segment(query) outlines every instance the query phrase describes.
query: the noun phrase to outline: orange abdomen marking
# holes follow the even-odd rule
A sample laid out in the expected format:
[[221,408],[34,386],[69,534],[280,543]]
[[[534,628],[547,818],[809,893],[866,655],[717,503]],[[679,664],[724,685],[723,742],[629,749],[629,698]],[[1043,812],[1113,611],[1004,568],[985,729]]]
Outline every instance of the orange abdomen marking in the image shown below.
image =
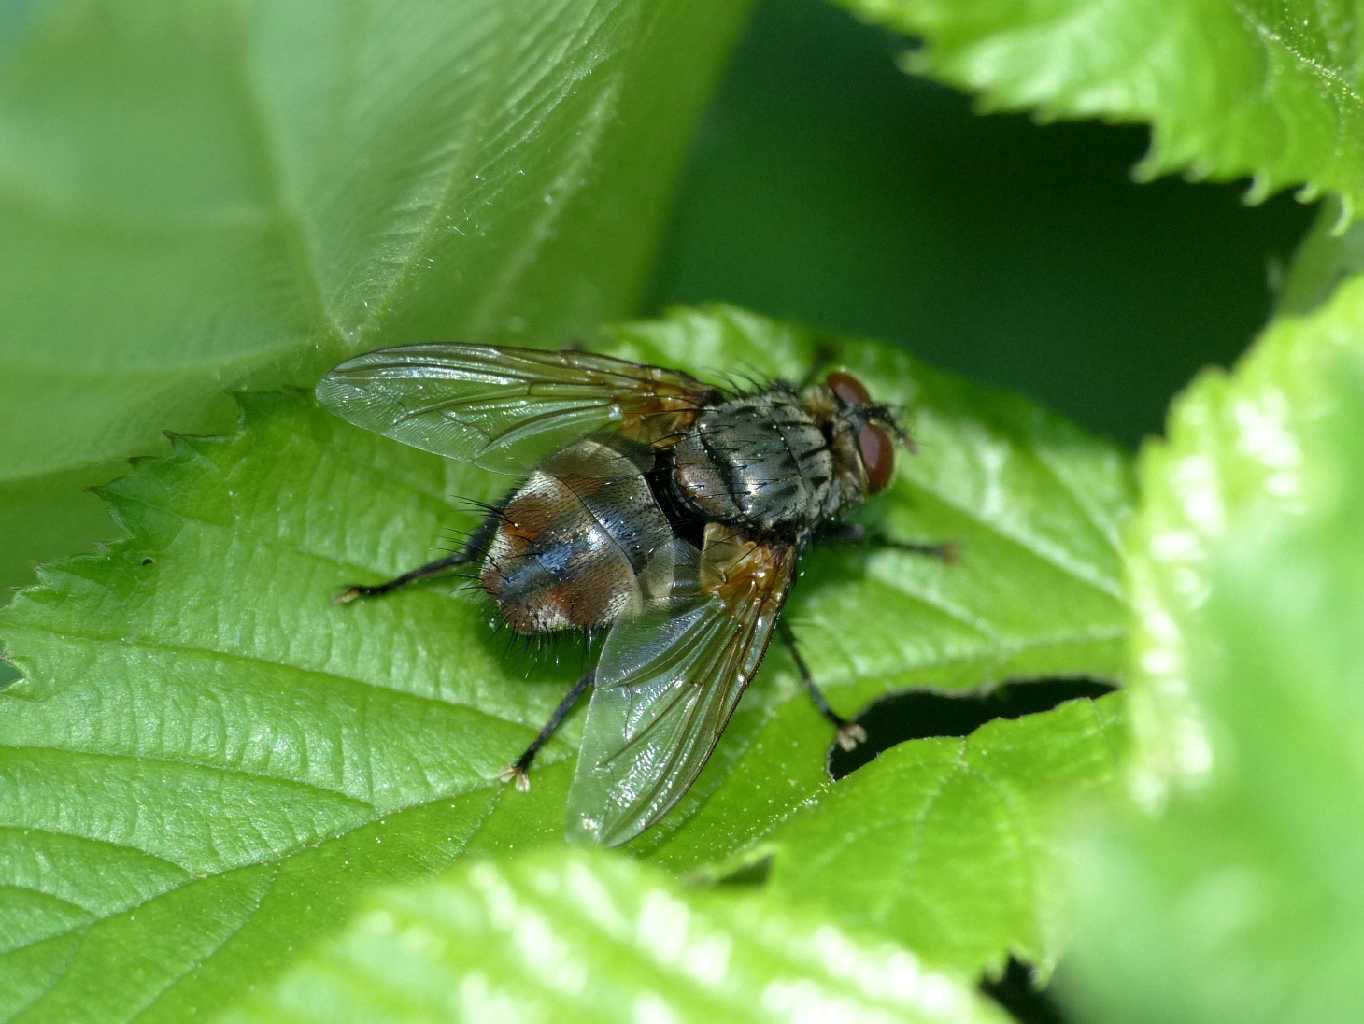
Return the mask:
[[481,581],[511,627],[521,633],[597,628],[643,605],[644,598],[638,578],[654,552],[670,542],[673,533],[663,512],[657,505],[635,455],[595,439],[587,439],[546,459],[504,505],[481,571]]

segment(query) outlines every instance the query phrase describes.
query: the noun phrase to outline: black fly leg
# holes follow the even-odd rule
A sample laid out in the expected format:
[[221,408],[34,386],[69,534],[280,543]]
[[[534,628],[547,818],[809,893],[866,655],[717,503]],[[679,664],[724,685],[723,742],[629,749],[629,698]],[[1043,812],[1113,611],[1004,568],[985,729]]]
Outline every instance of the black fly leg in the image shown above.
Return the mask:
[[395,577],[382,583],[370,586],[353,585],[340,592],[333,600],[338,604],[347,604],[358,599],[376,597],[392,592],[418,580],[441,574],[449,569],[474,560],[464,550],[449,556],[433,561]]
[[927,542],[905,541],[890,537],[855,523],[837,523],[819,532],[815,540],[890,548],[935,558],[949,565],[957,563],[960,556],[959,546],[954,542]]
[[578,680],[556,708],[537,736],[515,762],[500,773],[499,778],[506,782],[513,782],[518,790],[524,792],[530,789],[529,769],[540,749],[549,741],[586,690],[592,683],[594,672],[589,671]]
[[493,510],[486,517],[482,525],[469,537],[462,550],[430,562],[376,585],[352,585],[340,592],[333,600],[338,604],[348,604],[358,599],[382,596],[417,581],[439,575],[454,567],[479,561],[486,552],[488,543],[500,520],[497,512]]
[[868,738],[865,730],[857,723],[844,718],[835,712],[822,692],[818,687],[798,647],[794,634],[784,619],[779,619],[776,625],[779,636],[788,648],[802,680],[820,713],[834,725],[837,731],[836,738],[839,745],[844,751],[851,751]]

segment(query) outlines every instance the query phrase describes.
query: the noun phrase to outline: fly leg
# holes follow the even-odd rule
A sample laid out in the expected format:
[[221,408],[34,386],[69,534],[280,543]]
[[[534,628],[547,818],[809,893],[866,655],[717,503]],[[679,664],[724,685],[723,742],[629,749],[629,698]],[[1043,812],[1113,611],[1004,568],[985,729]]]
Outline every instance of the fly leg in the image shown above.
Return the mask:
[[480,528],[470,536],[461,550],[413,569],[376,585],[352,585],[337,594],[333,601],[338,604],[348,604],[358,599],[377,597],[402,588],[414,582],[439,575],[454,567],[475,562],[481,559],[485,552],[489,541],[500,520],[497,512],[488,514]]
[[948,565],[956,564],[960,557],[960,546],[954,542],[933,542],[907,541],[893,538],[855,523],[839,523],[819,532],[816,539],[840,543],[859,544],[905,551],[934,558]]
[[384,595],[418,580],[438,575],[451,568],[475,560],[465,551],[461,551],[428,563],[376,585],[351,585],[335,596],[334,602],[338,604],[347,604],[361,598],[370,598]]
[[538,752],[551,738],[561,725],[563,721],[593,681],[595,671],[588,671],[578,680],[556,708],[538,734],[522,754],[510,765],[500,773],[499,778],[505,782],[513,782],[518,790],[524,792],[530,789],[529,770]]
[[855,722],[844,718],[835,712],[816,683],[800,651],[793,633],[784,619],[779,619],[776,625],[778,634],[789,650],[803,683],[820,713],[835,726],[838,745],[845,751],[851,751],[868,738],[865,730]]

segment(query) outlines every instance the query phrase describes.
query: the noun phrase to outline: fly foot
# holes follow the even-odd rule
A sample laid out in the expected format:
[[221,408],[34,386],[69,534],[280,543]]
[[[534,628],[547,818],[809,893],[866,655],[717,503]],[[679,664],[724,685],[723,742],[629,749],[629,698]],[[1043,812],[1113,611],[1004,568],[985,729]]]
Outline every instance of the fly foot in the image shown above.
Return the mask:
[[518,792],[528,792],[531,786],[529,773],[517,763],[508,766],[500,772],[498,777],[502,782],[513,783]]
[[836,739],[839,746],[845,751],[851,751],[867,740],[867,733],[860,725],[852,721],[845,721],[837,730]]

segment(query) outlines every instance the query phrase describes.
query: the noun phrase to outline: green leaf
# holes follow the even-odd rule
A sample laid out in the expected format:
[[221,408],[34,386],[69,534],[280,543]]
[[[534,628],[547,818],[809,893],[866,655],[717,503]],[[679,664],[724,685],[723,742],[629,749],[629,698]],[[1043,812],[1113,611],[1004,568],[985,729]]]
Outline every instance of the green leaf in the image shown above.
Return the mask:
[[[1364,560],[1360,558],[1359,525],[1364,518],[1364,475],[1360,439],[1364,434],[1364,352],[1312,353],[1329,368],[1311,395],[1322,417],[1292,421],[1280,437],[1297,451],[1294,492],[1303,506],[1259,504],[1256,518],[1238,515],[1209,540],[1202,614],[1175,622],[1195,654],[1189,663],[1190,679],[1203,701],[1211,735],[1212,777],[1200,792],[1178,794],[1164,819],[1128,818],[1092,845],[1085,859],[1085,929],[1077,948],[1075,999],[1096,1019],[1110,1021],[1342,1021],[1359,1019],[1364,1009],[1358,970],[1364,959],[1364,894],[1358,882],[1364,844],[1359,825],[1364,773],[1364,656],[1359,639],[1364,613]],[[1321,341],[1305,324],[1291,327],[1304,362]],[[1218,445],[1201,446],[1206,460],[1233,473]],[[1242,393],[1253,383],[1237,378],[1229,388]],[[1340,304],[1320,321],[1345,313]]]
[[[476,522],[450,496],[492,499],[508,482],[351,428],[299,395],[243,395],[244,425],[228,438],[175,438],[172,457],[144,462],[104,492],[130,536],[99,555],[57,564],[0,616],[0,636],[28,681],[10,686],[0,726],[0,899],[21,922],[0,962],[9,1008],[30,1006],[37,1019],[175,1019],[220,1005],[247,980],[267,979],[349,916],[357,889],[427,875],[463,857],[501,857],[514,848],[561,842],[577,719],[542,754],[529,795],[506,789],[495,775],[525,746],[577,673],[573,654],[560,666],[491,632],[484,600],[457,588],[427,587],[375,602],[336,608],[329,599],[344,583],[378,579],[430,558],[444,531]],[[904,457],[896,482],[867,509],[867,520],[901,536],[952,538],[962,544],[962,564],[951,567],[896,551],[821,550],[813,554],[787,608],[813,669],[838,708],[848,714],[891,689],[918,684],[953,691],[1046,674],[1116,675],[1123,661],[1126,617],[1116,536],[1132,487],[1125,458],[1019,399],[974,388],[885,347],[843,338],[838,352],[880,400],[905,403],[921,453]],[[788,654],[775,648],[697,785],[669,816],[627,848],[678,874],[730,859],[767,835],[801,803],[831,790],[824,764],[832,732],[804,695]],[[813,334],[720,307],[608,332],[598,348],[675,365],[799,374],[817,347]],[[995,864],[999,852],[989,846],[951,855]]]
[[1364,196],[1364,83],[1359,72],[1362,38],[1356,30],[1354,5],[1346,0],[1107,0],[839,0],[863,17],[924,38],[927,47],[906,60],[909,68],[980,93],[990,108],[1033,109],[1043,118],[1085,117],[1150,123],[1154,144],[1136,172],[1142,179],[1181,170],[1190,178],[1254,178],[1248,198],[1257,202],[1279,189],[1303,183],[1305,199],[1330,191],[1342,199],[1341,223],[1350,221]]
[[1302,435],[1338,404],[1326,382],[1344,353],[1364,353],[1364,279],[1346,283],[1313,316],[1281,319],[1269,327],[1233,374],[1206,372],[1172,407],[1167,440],[1150,444],[1139,462],[1144,502],[1129,534],[1129,585],[1134,616],[1131,716],[1137,742],[1134,759],[1139,791],[1147,798],[1158,796],[1172,780],[1195,785],[1210,769],[1211,748],[1197,688],[1192,684],[1190,662],[1214,654],[1197,647],[1216,647],[1219,638],[1198,626],[1208,594],[1210,559],[1227,534],[1247,524],[1301,515],[1308,507],[1304,499]]
[[1062,896],[1073,862],[1064,849],[1065,815],[1077,800],[1116,796],[1125,733],[1119,695],[1096,701],[1076,700],[1048,713],[992,722],[964,739],[942,738],[899,744],[803,806],[750,855],[771,858],[770,888],[775,895],[820,904],[839,920],[896,937],[907,946],[966,974],[999,972],[1010,954],[1048,974],[1070,938],[1070,908]]
[[57,0],[28,6],[8,29],[0,72],[0,276],[0,397],[6,443],[0,455],[0,534],[9,539],[0,581],[29,577],[26,561],[72,550],[73,537],[43,529],[56,517],[73,518],[74,486],[108,478],[111,462],[151,446],[162,427],[190,430],[229,426],[232,412],[220,392],[236,382],[307,383],[340,357],[378,346],[441,337],[569,339],[631,309],[644,279],[691,126],[749,5],[715,0],[701,4],[636,0],[473,0],[411,4],[300,2],[283,4],[155,0],[134,4]]
[[604,852],[575,851],[546,852],[500,865],[483,863],[423,884],[377,894],[340,936],[313,952],[271,991],[225,1017],[225,1021],[462,1021],[659,1020],[923,1022],[1006,1021],[1006,1015],[957,979],[932,971],[893,944],[866,940],[824,920],[786,911],[769,901],[726,899],[678,886],[663,873]]
[[1284,274],[1276,303],[1276,316],[1301,316],[1312,312],[1329,298],[1339,286],[1364,269],[1364,226],[1356,222],[1343,231],[1339,229],[1340,211],[1338,202],[1327,202],[1322,205],[1310,229],[1300,243]]

